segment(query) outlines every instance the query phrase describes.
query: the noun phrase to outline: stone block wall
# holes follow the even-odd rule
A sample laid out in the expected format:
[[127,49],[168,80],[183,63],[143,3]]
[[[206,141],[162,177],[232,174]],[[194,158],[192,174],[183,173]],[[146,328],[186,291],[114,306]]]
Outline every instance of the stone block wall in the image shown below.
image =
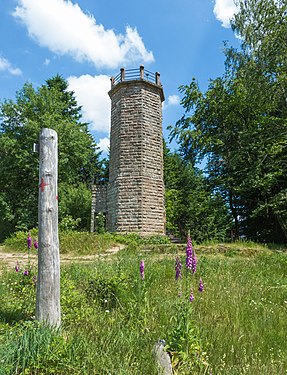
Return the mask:
[[101,213],[107,213],[107,185],[93,185],[92,190],[92,195],[91,216],[91,227],[90,231],[94,233],[95,227],[95,218],[96,214]]
[[162,103],[164,99],[162,85],[142,80],[122,81],[114,86],[109,93],[112,102],[111,117],[110,171],[107,195],[107,227],[108,231],[125,232],[136,232],[142,235],[165,234],[165,219],[163,173],[162,117]]

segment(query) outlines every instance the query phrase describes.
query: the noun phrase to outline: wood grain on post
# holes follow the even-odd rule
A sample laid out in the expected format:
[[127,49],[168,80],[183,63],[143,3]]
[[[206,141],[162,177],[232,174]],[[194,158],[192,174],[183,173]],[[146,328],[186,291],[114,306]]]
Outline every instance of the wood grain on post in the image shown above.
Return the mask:
[[37,292],[36,299],[36,319],[51,327],[59,327],[61,323],[60,298],[60,262],[59,249],[58,226],[58,195],[57,188],[58,166],[58,146],[57,133],[53,130],[45,128],[41,130],[39,146],[39,192],[38,215],[39,234],[38,265]]

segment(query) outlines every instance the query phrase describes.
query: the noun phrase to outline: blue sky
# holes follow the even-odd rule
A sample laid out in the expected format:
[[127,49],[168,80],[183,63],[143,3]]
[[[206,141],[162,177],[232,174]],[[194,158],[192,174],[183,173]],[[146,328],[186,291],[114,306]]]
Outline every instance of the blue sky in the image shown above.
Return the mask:
[[180,103],[179,85],[190,83],[193,76],[197,79],[202,90],[207,88],[209,80],[221,75],[224,69],[223,41],[228,41],[232,45],[237,46],[238,42],[229,26],[229,20],[236,10],[233,0],[160,0],[139,2],[130,0],[121,1],[115,0],[104,1],[96,0],[6,0],[0,2],[0,100],[14,98],[17,91],[21,89],[25,82],[31,82],[35,88],[56,74],[61,74],[69,83],[70,89],[74,91],[79,104],[83,106],[82,114],[97,142],[103,150],[108,147],[110,116],[110,100],[107,94],[110,88],[110,77],[119,73],[121,67],[128,69],[137,68],[142,64],[147,70],[160,72],[165,95],[165,101],[163,109],[163,130],[165,138],[168,138],[167,126],[176,122],[183,113]]

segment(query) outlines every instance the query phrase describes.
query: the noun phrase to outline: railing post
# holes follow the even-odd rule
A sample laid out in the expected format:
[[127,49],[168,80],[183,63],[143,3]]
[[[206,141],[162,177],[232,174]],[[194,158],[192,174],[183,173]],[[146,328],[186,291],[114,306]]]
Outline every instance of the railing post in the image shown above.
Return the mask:
[[111,83],[111,87],[112,89],[115,83],[114,82],[114,77],[111,77],[110,79]]
[[140,65],[140,79],[143,80],[144,78],[144,66],[142,65]]
[[160,74],[161,73],[157,72],[155,74],[156,83],[155,81],[156,85],[160,85],[159,86],[161,85],[160,78]]
[[125,79],[125,69],[123,68],[120,69],[121,73],[121,81],[122,83]]

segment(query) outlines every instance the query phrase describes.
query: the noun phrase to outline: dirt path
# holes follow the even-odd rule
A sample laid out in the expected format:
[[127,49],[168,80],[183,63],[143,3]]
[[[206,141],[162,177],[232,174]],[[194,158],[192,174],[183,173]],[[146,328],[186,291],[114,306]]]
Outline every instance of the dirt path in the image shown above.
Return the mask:
[[[120,244],[109,249],[105,252],[100,254],[88,255],[83,255],[61,254],[60,259],[61,263],[86,262],[91,262],[96,260],[100,258],[108,257],[112,256],[121,250],[126,246]],[[8,252],[4,252],[4,248],[0,246],[0,272],[2,267],[14,268],[17,263],[22,264],[27,264],[28,260],[28,253]],[[30,257],[30,261],[32,265],[37,265],[37,254],[33,251]]]

